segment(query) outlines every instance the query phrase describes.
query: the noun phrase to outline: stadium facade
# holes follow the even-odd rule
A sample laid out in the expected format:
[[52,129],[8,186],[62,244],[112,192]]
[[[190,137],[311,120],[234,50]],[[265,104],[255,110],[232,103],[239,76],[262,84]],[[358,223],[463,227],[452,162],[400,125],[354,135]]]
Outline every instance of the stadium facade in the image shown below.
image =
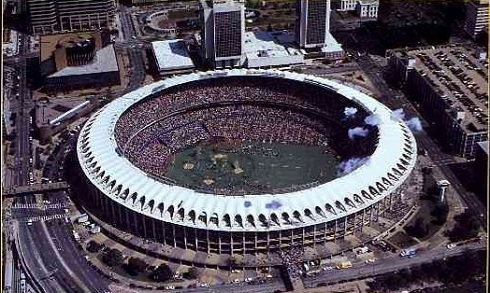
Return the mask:
[[[141,88],[125,95],[107,105],[92,116],[81,130],[76,150],[81,172],[79,179],[86,187],[83,201],[88,209],[104,221],[130,233],[171,246],[196,251],[224,254],[247,254],[275,252],[293,245],[311,246],[362,233],[363,229],[391,209],[392,203],[405,187],[416,164],[417,146],[413,135],[405,123],[394,116],[391,110],[371,97],[349,87],[329,80],[301,74],[269,70],[235,70],[203,72],[170,78]],[[284,82],[324,90],[326,94],[324,100],[329,100],[326,115],[341,124],[344,107],[356,107],[358,112],[376,119],[376,132],[370,143],[372,150],[364,163],[351,172],[328,182],[281,193],[229,195],[199,191],[176,185],[151,175],[136,166],[126,157],[117,134],[118,121],[129,109],[154,97],[165,95],[165,91],[177,89],[183,85],[227,78],[248,78],[263,79],[267,82]]]

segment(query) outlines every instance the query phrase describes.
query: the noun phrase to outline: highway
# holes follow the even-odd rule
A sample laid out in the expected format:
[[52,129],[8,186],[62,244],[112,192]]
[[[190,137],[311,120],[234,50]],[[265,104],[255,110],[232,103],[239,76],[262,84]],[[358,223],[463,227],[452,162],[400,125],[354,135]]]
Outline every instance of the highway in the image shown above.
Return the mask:
[[[414,133],[418,143],[423,149],[427,150],[428,155],[431,159],[440,169],[443,174],[460,196],[468,208],[473,211],[484,230],[486,230],[486,208],[477,197],[476,195],[467,191],[452,171],[447,165],[456,163],[456,161],[451,155],[444,153],[436,143],[425,131]],[[381,94],[379,96],[379,100],[393,110],[399,108],[403,108],[405,114],[409,117],[419,117],[424,128],[428,127],[428,122],[424,121],[421,115],[415,108],[402,92],[390,88],[382,77],[383,73],[381,68],[367,55],[363,55],[358,58],[358,64],[371,80],[375,88],[377,88]]]
[[414,258],[403,258],[397,255],[377,260],[374,264],[367,264],[355,265],[349,269],[342,270],[322,271],[318,275],[304,278],[303,281],[306,287],[315,287],[322,283],[330,284],[345,280],[359,279],[368,277],[397,271],[405,268],[409,268],[426,262],[430,262],[436,259],[444,259],[448,257],[464,253],[469,250],[481,250],[485,249],[485,241],[480,241],[458,246],[450,250],[444,247],[419,252]]

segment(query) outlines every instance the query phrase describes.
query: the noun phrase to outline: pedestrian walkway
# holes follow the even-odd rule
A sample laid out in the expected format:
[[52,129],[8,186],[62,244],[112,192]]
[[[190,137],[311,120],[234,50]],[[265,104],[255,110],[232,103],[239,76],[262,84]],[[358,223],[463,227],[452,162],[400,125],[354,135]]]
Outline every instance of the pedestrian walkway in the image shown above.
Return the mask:
[[66,215],[64,214],[56,214],[52,215],[49,215],[39,216],[28,218],[28,221],[34,222],[39,221],[46,221],[50,220],[66,218]]

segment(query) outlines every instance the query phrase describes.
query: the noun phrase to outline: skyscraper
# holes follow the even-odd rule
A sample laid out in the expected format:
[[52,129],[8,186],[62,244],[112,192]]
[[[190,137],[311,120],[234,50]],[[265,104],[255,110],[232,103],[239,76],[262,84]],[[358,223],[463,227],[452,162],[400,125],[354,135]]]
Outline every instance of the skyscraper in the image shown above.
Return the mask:
[[488,27],[488,17],[489,13],[488,9],[489,9],[488,5],[489,1],[487,0],[471,0],[466,3],[465,31],[474,38],[483,30]]
[[298,18],[296,28],[296,38],[299,45],[304,48],[324,47],[327,42],[330,27],[329,23],[330,17],[330,0],[297,0],[297,8]]
[[217,0],[209,1],[201,0],[201,14],[203,51],[205,58],[209,61],[213,68],[223,68],[238,67],[242,65],[243,61],[243,51],[245,28],[245,17],[244,13],[245,9],[243,1],[225,0]]
[[32,30],[34,34],[43,34],[89,29],[96,29],[109,26],[114,18],[115,12],[114,0],[28,0],[27,2],[29,9]]

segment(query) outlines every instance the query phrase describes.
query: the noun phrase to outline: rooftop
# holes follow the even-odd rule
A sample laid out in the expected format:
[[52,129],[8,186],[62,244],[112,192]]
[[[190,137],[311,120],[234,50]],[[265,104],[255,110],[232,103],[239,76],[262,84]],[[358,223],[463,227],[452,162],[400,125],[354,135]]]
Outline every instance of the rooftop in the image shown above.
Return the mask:
[[413,58],[413,64],[408,65],[416,69],[421,75],[426,77],[433,86],[437,88],[437,92],[443,97],[447,104],[447,110],[462,113],[462,123],[466,126],[465,129],[470,132],[476,132],[483,131],[488,129],[488,75],[487,71],[488,65],[487,59],[479,60],[479,53],[475,50],[460,44],[459,46],[448,46],[440,48],[431,47],[403,52],[397,52],[398,56],[402,57]]
[[484,151],[487,156],[488,156],[489,141],[484,141],[482,142],[477,142],[478,146]]
[[301,55],[300,50],[293,46],[294,41],[294,37],[286,32],[280,31],[271,32],[265,31],[256,31],[254,32],[246,32],[245,34],[244,51],[248,58],[271,57],[285,57],[293,55]]
[[70,41],[77,41],[85,39],[89,39],[93,36],[93,32],[79,32],[77,33],[54,34],[52,35],[44,35],[40,37],[40,61],[42,62],[47,59],[51,58],[53,52],[55,51],[58,44],[69,45]]
[[108,72],[119,71],[118,65],[115,52],[113,45],[109,45],[96,52],[96,55],[91,63],[89,64],[78,66],[68,66],[50,75],[49,74],[49,78],[56,77],[68,76],[77,75],[84,75],[96,73]]
[[194,63],[190,57],[184,42],[182,39],[172,40],[160,41],[152,42],[152,49],[156,58],[157,63],[159,70],[164,70],[185,69],[194,68]]

